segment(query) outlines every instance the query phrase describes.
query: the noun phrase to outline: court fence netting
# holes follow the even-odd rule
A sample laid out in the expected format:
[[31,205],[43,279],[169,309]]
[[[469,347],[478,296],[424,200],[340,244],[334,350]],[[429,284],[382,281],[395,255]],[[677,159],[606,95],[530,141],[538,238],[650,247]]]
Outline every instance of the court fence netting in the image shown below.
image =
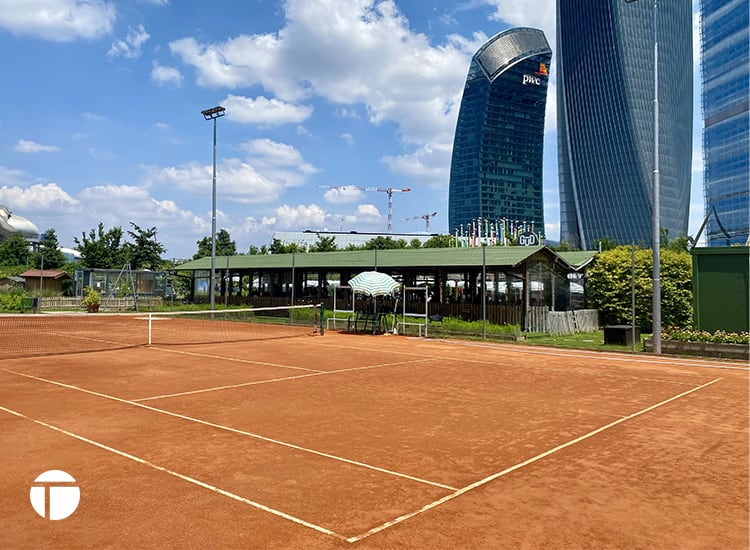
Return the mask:
[[111,350],[131,347],[226,343],[305,336],[323,333],[323,304],[213,310],[105,314],[42,314],[0,315],[0,360],[5,359]]

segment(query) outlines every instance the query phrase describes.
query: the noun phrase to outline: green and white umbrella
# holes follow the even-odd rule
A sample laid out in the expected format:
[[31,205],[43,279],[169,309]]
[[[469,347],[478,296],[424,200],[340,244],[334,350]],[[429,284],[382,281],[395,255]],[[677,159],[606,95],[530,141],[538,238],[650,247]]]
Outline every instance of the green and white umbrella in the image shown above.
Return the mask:
[[369,296],[393,295],[401,286],[397,281],[387,274],[375,271],[368,271],[359,274],[349,280],[349,285],[354,293],[362,293]]

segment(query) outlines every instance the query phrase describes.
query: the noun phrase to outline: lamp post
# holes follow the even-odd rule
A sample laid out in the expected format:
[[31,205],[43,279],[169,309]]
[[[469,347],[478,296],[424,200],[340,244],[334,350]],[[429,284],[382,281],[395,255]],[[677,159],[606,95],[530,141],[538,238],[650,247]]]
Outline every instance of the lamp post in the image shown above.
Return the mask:
[[[653,65],[654,79],[653,113],[654,125],[654,154],[653,183],[652,244],[653,254],[653,288],[652,297],[653,353],[661,354],[661,299],[660,276],[660,187],[659,164],[659,102],[658,79],[658,51],[657,0],[653,0],[653,29],[654,61]],[[625,0],[628,4],[639,0]]]
[[213,168],[212,191],[212,213],[211,254],[210,285],[209,290],[210,310],[215,310],[215,273],[216,251],[216,119],[225,115],[225,108],[221,106],[217,106],[213,108],[201,111],[205,120],[213,120]]

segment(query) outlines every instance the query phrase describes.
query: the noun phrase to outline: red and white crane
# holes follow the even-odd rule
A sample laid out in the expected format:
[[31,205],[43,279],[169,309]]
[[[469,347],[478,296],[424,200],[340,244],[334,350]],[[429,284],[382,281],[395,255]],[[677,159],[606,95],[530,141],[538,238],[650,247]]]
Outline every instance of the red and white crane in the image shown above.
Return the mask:
[[437,216],[437,212],[433,212],[430,214],[425,214],[418,216],[416,216],[405,218],[401,221],[407,221],[421,219],[425,219],[425,230],[428,234],[430,231],[430,218]]
[[412,191],[410,188],[403,188],[399,189],[390,187],[386,188],[382,187],[366,187],[349,185],[345,186],[327,186],[319,185],[318,188],[335,189],[345,190],[348,189],[353,189],[363,191],[370,191],[383,192],[387,193],[388,199],[387,222],[387,231],[390,235],[392,231],[392,194],[395,192],[403,193]]

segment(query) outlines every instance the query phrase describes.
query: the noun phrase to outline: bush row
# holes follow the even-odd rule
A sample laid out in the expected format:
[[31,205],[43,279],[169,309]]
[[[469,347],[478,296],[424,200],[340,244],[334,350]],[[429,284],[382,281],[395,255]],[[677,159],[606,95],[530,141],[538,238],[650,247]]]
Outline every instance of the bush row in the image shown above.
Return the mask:
[[713,333],[706,331],[702,331],[689,329],[671,328],[671,327],[662,332],[662,339],[667,340],[687,342],[720,343],[750,344],[750,333],[746,332],[735,333],[719,330]]

